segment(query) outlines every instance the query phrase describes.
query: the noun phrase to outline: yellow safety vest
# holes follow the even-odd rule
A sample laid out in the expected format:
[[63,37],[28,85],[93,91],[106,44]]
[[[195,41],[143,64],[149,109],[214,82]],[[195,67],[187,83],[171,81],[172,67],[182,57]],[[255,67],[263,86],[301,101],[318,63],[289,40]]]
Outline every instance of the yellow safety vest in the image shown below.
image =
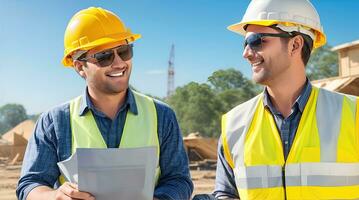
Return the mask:
[[262,94],[236,107],[224,115],[222,119],[222,139],[224,152],[226,160],[233,170],[238,193],[241,200],[258,200],[271,199],[275,200],[288,199],[359,199],[359,101],[357,97],[331,92],[313,87],[312,91],[304,110],[290,151],[286,161],[284,157],[281,139],[272,115],[264,106]]
[[[136,115],[131,112],[127,112],[126,119],[119,148],[130,148],[141,147],[156,146],[158,159],[159,161],[160,149],[157,130],[157,113],[153,99],[142,94],[132,91],[134,95],[136,104],[137,106],[138,114]],[[75,154],[77,148],[108,148],[98,128],[92,112],[88,111],[85,115],[81,116],[79,114],[80,106],[82,102],[82,95],[70,101],[70,119],[72,138],[72,154]],[[155,178],[157,184],[160,174],[160,170],[159,163],[157,163]],[[65,180],[62,174],[59,178],[60,184],[64,184]]]

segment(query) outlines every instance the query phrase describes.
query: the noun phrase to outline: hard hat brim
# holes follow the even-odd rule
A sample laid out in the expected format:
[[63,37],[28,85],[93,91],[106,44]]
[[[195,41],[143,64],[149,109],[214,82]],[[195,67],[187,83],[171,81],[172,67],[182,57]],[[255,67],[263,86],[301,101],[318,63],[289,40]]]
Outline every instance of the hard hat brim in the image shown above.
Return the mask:
[[[299,24],[296,22],[285,22],[277,20],[260,20],[256,21],[240,22],[239,23],[233,24],[227,27],[227,29],[233,32],[240,34],[244,36],[246,35],[246,30],[244,29],[246,25],[251,25],[270,26],[276,24],[281,24],[288,25],[293,24],[291,25]],[[316,48],[323,46],[326,42],[326,37],[323,33],[322,31],[311,28],[315,31],[316,39],[314,42],[313,47]]]

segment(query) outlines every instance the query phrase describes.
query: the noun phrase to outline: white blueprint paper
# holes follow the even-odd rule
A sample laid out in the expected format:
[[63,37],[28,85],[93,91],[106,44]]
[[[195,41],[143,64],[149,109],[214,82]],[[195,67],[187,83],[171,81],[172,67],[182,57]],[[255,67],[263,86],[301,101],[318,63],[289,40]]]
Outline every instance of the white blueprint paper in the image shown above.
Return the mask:
[[88,192],[95,196],[96,200],[152,200],[155,183],[155,172],[158,161],[156,147],[143,147],[141,148],[124,148],[120,149],[116,148],[106,149],[82,148],[77,149],[76,153],[68,159],[57,164],[58,165],[62,173],[68,181],[78,183],[79,190]]

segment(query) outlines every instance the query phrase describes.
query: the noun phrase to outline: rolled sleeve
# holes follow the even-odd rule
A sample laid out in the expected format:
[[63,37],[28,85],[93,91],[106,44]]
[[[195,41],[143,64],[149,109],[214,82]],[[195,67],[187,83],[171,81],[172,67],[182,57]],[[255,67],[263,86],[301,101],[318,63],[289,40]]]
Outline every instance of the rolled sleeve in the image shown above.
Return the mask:
[[223,140],[219,139],[218,146],[218,150],[217,167],[216,172],[215,189],[213,193],[213,196],[214,194],[216,198],[222,197],[235,198],[239,198],[238,192],[236,187],[234,174],[232,169],[226,160],[224,156],[222,141]]
[[188,162],[188,158],[183,145],[182,135],[179,127],[177,121],[176,117],[173,111],[166,104],[156,102],[156,107],[158,115],[158,131],[160,143],[160,165],[161,173],[160,178],[158,184],[155,189],[154,194],[155,197],[161,199],[166,199],[181,200],[190,199],[193,191],[193,184],[191,180],[189,171]]

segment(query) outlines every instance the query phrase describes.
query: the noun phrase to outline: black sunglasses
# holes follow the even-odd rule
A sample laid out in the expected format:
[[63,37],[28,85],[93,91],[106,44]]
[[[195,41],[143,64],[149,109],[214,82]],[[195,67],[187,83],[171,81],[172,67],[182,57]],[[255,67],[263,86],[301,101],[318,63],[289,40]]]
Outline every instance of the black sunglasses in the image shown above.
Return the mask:
[[249,46],[252,50],[257,51],[261,49],[262,47],[262,42],[263,42],[262,38],[265,37],[273,37],[290,38],[294,36],[294,35],[290,33],[254,33],[256,34],[252,34],[246,38],[245,37],[244,46],[245,49],[248,44]]
[[119,57],[124,61],[126,61],[132,58],[133,56],[133,44],[128,44],[130,45],[121,45],[114,48],[109,49],[90,55],[86,57],[85,53],[83,58],[81,58],[82,56],[77,60],[82,61],[86,61],[97,64],[101,67],[105,67],[109,66],[113,63],[115,56],[114,52],[116,52]]

